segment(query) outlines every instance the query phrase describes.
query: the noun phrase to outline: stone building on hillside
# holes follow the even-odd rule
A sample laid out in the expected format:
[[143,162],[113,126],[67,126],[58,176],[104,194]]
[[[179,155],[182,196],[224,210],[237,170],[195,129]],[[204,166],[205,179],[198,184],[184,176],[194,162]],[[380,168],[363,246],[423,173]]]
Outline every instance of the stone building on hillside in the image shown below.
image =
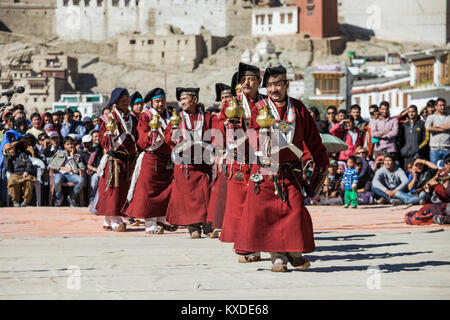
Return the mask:
[[13,105],[19,104],[23,104],[28,112],[42,112],[51,110],[53,102],[58,101],[61,93],[66,92],[74,91],[74,84],[78,76],[78,64],[77,59],[66,56],[61,52],[50,52],[45,55],[36,55],[32,57],[31,63],[27,64],[23,63],[9,66],[0,71],[0,87],[2,91],[13,89],[19,86],[25,87],[25,92],[21,94],[15,94],[12,100]]
[[253,6],[251,1],[241,0],[149,0],[142,1],[136,0],[57,0],[56,19],[56,26],[57,34],[60,38],[68,40],[85,40],[99,42],[107,40],[113,36],[124,33],[154,34],[159,35],[163,34],[168,24],[179,29],[185,34],[190,35],[198,35],[203,27],[215,36],[224,36],[236,34],[249,34],[251,29],[251,10]]

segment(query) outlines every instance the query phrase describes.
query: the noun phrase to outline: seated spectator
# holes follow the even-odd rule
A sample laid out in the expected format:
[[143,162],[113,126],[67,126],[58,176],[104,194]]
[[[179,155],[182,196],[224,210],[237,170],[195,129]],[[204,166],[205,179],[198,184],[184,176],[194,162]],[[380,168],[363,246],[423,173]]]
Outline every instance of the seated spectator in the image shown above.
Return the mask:
[[92,153],[93,153],[92,146],[92,136],[90,135],[85,135],[82,139],[81,143],[78,148],[77,152],[81,157],[85,166],[87,166]]
[[[35,171],[29,155],[22,142],[17,142],[15,143],[7,144],[4,149],[6,155],[4,159],[5,163],[5,170],[11,174],[6,185],[14,207],[24,207],[30,204],[33,196],[33,187],[37,180],[35,176]],[[24,200],[20,203],[21,198]]]
[[355,156],[359,157],[364,159],[367,164],[373,169],[374,164],[375,162],[369,157],[369,153],[367,148],[363,147],[357,147],[355,151]]
[[344,173],[341,184],[344,191],[344,208],[348,208],[351,204],[352,208],[357,208],[358,202],[357,203],[358,198],[357,193],[358,177],[358,173],[354,167],[355,167],[356,158],[354,156],[350,156],[347,160],[347,169]]
[[44,132],[45,133],[41,133],[38,137],[38,144],[37,148],[40,153],[42,154],[45,149],[50,145],[50,137]]
[[61,150],[61,140],[59,134],[56,132],[50,132],[49,136],[50,140],[50,144],[44,149],[42,153],[47,159],[47,163],[49,163],[50,159],[55,155],[57,151]]
[[419,197],[420,201],[420,204],[425,204],[425,202],[429,202],[431,195],[429,195],[429,189],[427,184],[436,174],[438,170],[437,166],[431,162],[423,159],[410,159],[407,165],[411,165],[409,176],[408,190],[410,194]]
[[318,196],[314,197],[314,202],[323,205],[341,205],[343,204],[341,188],[341,182],[342,176],[337,174],[338,164],[336,160],[330,160],[330,164],[328,168],[328,172],[323,185],[320,190]]
[[407,193],[408,179],[404,171],[396,165],[396,157],[395,153],[389,153],[384,156],[384,166],[376,171],[372,184],[372,190],[375,195],[380,198],[378,202],[380,204],[386,204],[388,203],[396,205],[418,203],[420,199]]
[[381,156],[377,157],[373,164],[372,169],[375,172],[383,167],[384,163],[384,156]]
[[373,198],[371,190],[374,173],[366,159],[360,156],[356,157],[355,168],[358,174],[357,193],[358,191],[358,204],[372,204]]
[[15,129],[19,134],[24,135],[25,135],[29,128],[25,118],[20,118],[15,121]]
[[92,121],[90,117],[84,117],[83,120],[83,124],[85,128],[86,132],[86,134],[90,134],[90,133],[94,128],[93,122]]
[[71,207],[77,206],[75,200],[78,196],[84,183],[84,178],[81,174],[85,167],[80,155],[75,153],[75,141],[70,137],[66,137],[64,140],[64,150],[57,151],[49,163],[49,168],[56,170],[53,177],[54,179],[55,196],[56,198],[55,205],[59,207],[63,203],[62,186],[62,182],[72,182],[76,184],[71,195],[68,196],[68,201]]
[[56,130],[59,134],[60,133],[61,125],[62,125],[61,116],[65,114],[61,111],[57,111],[52,114],[52,122],[55,128],[55,132]]
[[99,131],[100,127],[100,121],[101,121],[99,116],[95,114],[95,115],[92,116],[92,122],[94,127],[93,129],[97,131]]
[[450,155],[447,155],[444,159],[444,168],[437,171],[436,175],[431,179],[429,180],[427,184],[431,193],[432,189],[434,193],[440,201],[445,203],[447,196],[447,190],[449,190],[450,180]]
[[64,138],[71,134],[75,135],[76,139],[76,140],[81,141],[82,137],[86,134],[86,130],[81,121],[78,121],[74,119],[74,112],[69,108],[67,108],[64,117],[64,121],[61,128],[61,136]]
[[354,120],[352,116],[348,116],[339,123],[335,124],[330,131],[330,135],[331,134],[337,137],[342,140],[348,145],[348,149],[339,153],[339,161],[345,161],[351,156],[355,156],[355,152],[357,148],[363,145],[363,134],[361,130],[355,126]]
[[28,134],[31,134],[37,139],[39,135],[39,134],[43,133],[40,123],[41,123],[41,117],[39,113],[33,113],[31,116],[31,120],[32,128],[31,128],[25,132]]

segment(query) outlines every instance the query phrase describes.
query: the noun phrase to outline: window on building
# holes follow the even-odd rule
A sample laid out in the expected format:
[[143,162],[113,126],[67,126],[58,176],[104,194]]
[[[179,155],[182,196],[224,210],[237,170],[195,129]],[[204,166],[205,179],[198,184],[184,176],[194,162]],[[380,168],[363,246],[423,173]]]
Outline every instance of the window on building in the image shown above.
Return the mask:
[[119,0],[112,0],[112,6],[117,7],[118,7],[119,3]]
[[260,17],[261,25],[264,25],[265,23],[265,15],[261,15]]
[[450,66],[449,61],[449,55],[444,55],[441,59],[441,84],[445,85],[449,85],[450,84],[449,69]]
[[63,0],[63,6],[66,6],[67,8],[69,1],[70,0]]
[[403,105],[404,107],[408,106],[408,96],[405,92],[403,95]]
[[283,13],[281,14],[280,15],[280,20],[281,24],[284,24],[285,22],[285,14]]
[[140,5],[139,4],[139,0],[136,0],[136,6]]
[[130,1],[131,0],[125,0],[125,7],[129,7]]
[[37,103],[37,97],[34,97],[34,102]]
[[84,0],[84,4],[86,8],[87,7],[90,5],[90,0]]
[[188,40],[185,40],[185,45],[189,44],[188,43]]
[[165,52],[161,52],[161,57],[164,58],[165,56]]
[[271,25],[272,23],[272,19],[273,15],[272,14],[268,14],[268,24]]
[[434,59],[428,59],[426,60],[418,61],[414,63],[416,67],[416,84],[419,85],[423,85],[429,83],[433,83],[434,77]]
[[360,97],[356,97],[355,100],[355,104],[361,105],[360,104]]
[[153,45],[154,41],[155,40],[147,40],[147,44],[149,45]]
[[307,11],[307,16],[311,16],[313,15],[314,7],[315,7],[314,4],[314,0],[308,0],[307,3],[307,7],[306,5]]
[[180,40],[177,40],[177,45],[180,46]]
[[136,44],[136,40],[130,40],[130,45],[135,45]]
[[103,2],[103,0],[97,0],[97,7],[101,7]]
[[339,94],[340,92],[340,80],[338,79],[316,78],[315,81],[315,89],[316,95],[322,95]]
[[288,24],[292,24],[293,18],[293,14],[292,13],[288,13]]

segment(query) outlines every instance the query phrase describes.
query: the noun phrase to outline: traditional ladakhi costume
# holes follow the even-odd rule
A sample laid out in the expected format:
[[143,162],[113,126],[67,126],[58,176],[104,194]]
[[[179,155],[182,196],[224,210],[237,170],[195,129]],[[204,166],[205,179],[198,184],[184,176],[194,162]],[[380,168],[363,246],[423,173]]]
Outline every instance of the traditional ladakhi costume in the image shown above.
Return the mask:
[[[249,147],[248,140],[237,139],[237,142],[233,143],[227,142],[226,145],[231,148],[228,149],[229,156],[227,170],[228,177],[225,213],[221,232],[220,241],[225,242],[234,242],[237,236],[238,229],[247,193],[250,175],[250,168],[248,160],[248,153]],[[258,93],[257,97],[254,101],[243,92],[238,98],[241,102],[245,112],[244,116],[240,121],[240,126],[245,134],[249,126],[250,121],[252,117],[252,110],[257,102],[266,97]],[[241,77],[248,75],[260,77],[260,69],[254,66],[241,63],[239,65],[239,71],[232,82],[238,82]],[[259,252],[253,253],[239,256],[239,262],[250,262],[260,260],[260,256]],[[226,119],[225,111],[228,105],[223,106],[219,121],[218,127],[224,130],[224,123]],[[238,155],[232,147],[237,147],[242,144],[245,146],[245,155]],[[225,130],[223,135],[227,136]],[[239,252],[244,254],[244,251]]]
[[128,96],[127,89],[117,88],[112,91],[110,102],[112,109],[111,113],[100,117],[102,121],[99,130],[100,141],[106,153],[103,157],[98,168],[100,177],[98,189],[99,196],[96,208],[97,214],[105,216],[104,227],[105,230],[125,231],[125,224],[123,223],[121,210],[126,200],[127,193],[129,189],[136,153],[136,124],[128,111],[125,115],[115,105],[122,95]]
[[[250,181],[247,196],[235,239],[235,249],[253,252],[258,251],[270,252],[274,266],[271,271],[285,271],[287,262],[300,269],[308,268],[309,262],[302,256],[302,252],[311,252],[315,250],[312,221],[309,213],[304,204],[305,193],[303,185],[301,157],[305,142],[312,155],[316,168],[326,168],[329,162],[327,152],[322,142],[317,127],[308,110],[301,101],[286,96],[287,102],[286,106],[278,106],[268,98],[258,102],[252,112],[250,127],[260,132],[260,127],[256,121],[260,110],[266,106],[276,120],[271,130],[278,128],[288,144],[280,148],[279,157],[279,167],[275,175],[268,175],[261,163],[252,164]],[[275,68],[267,68],[262,84],[265,85],[270,75],[285,74],[286,70],[281,66]],[[264,152],[264,148],[260,146],[260,152]]]
[[[172,191],[166,216],[167,221],[174,225],[179,225],[188,226],[191,238],[200,238],[202,230],[205,235],[208,235],[210,231],[210,226],[206,224],[208,204],[209,203],[211,184],[211,166],[204,162],[202,158],[194,162],[195,158],[195,150],[200,150],[201,156],[204,152],[203,148],[206,144],[202,140],[204,132],[212,128],[213,116],[208,113],[204,113],[197,104],[196,110],[192,113],[182,111],[180,115],[181,121],[178,128],[173,128],[173,123],[170,123],[165,130],[165,142],[173,148],[172,155],[174,166],[174,175],[172,187]],[[194,96],[198,97],[199,88],[177,88],[176,91],[177,100],[180,101],[181,96],[186,95]],[[191,152],[191,157],[182,161],[177,161],[174,153],[185,154],[189,149]],[[181,130],[182,135],[175,143],[172,137],[172,133],[177,134],[177,130]]]
[[[171,193],[171,185],[173,177],[173,166],[170,155],[171,151],[170,147],[164,142],[164,131],[169,123],[170,115],[166,108],[162,113],[158,113],[155,109],[151,107],[151,101],[154,99],[165,97],[165,92],[160,87],[152,90],[148,93],[143,101],[146,103],[150,102],[150,106],[141,113],[137,128],[138,136],[137,146],[142,150],[137,160],[130,187],[127,197],[127,205],[124,209],[127,215],[134,218],[141,218],[145,219],[145,232],[151,234],[163,234],[165,229],[175,232],[176,228],[171,228],[165,224],[165,217]],[[149,125],[153,121],[157,120],[152,130]]]

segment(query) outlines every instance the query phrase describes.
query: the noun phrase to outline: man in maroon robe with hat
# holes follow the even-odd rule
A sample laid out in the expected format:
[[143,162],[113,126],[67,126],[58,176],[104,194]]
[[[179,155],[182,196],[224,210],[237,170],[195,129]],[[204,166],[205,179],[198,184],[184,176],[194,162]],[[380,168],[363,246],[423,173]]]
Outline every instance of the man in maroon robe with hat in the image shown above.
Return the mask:
[[[226,202],[224,218],[221,232],[220,241],[225,242],[234,242],[237,234],[248,188],[250,173],[250,168],[248,160],[249,145],[245,135],[252,117],[252,110],[257,102],[265,98],[258,90],[261,82],[260,69],[256,66],[240,63],[237,73],[233,76],[232,85],[232,89],[236,90],[236,85],[241,85],[242,93],[237,97],[245,111],[243,118],[238,122],[233,122],[225,116],[225,111],[229,104],[228,102],[223,106],[218,125],[226,138],[226,129],[232,129],[237,130],[242,129],[243,137],[237,136],[237,142],[234,142],[234,149],[229,147],[227,161],[228,165],[227,169],[228,177]],[[260,261],[260,252],[246,252],[241,249],[238,261],[241,263]],[[229,141],[227,141],[227,147],[233,146]],[[238,150],[243,151],[244,154],[238,154]]]
[[206,223],[211,184],[211,166],[203,159],[204,148],[208,145],[202,141],[205,131],[211,129],[214,117],[210,114],[202,111],[199,106],[199,88],[176,88],[176,96],[181,105],[180,122],[175,124],[172,120],[165,130],[165,142],[172,147],[172,159],[174,163],[174,175],[171,195],[167,211],[166,218],[170,224],[187,226],[192,239],[200,238],[202,231],[207,236],[211,231],[211,225]]
[[[223,139],[220,140],[221,145],[215,145],[216,148],[220,149],[219,155],[215,157],[215,161],[212,167],[212,181],[211,194],[208,209],[207,222],[211,223],[213,231],[210,235],[211,238],[218,238],[222,227],[226,203],[227,185],[227,176],[226,163],[224,155],[224,148]],[[222,111],[224,106],[225,105],[234,98],[231,92],[231,87],[222,83],[216,83],[215,87],[216,89],[216,102],[221,102]],[[215,125],[214,127],[222,132],[224,130],[216,127],[218,125],[224,125],[215,120]]]
[[[267,125],[268,114],[272,115],[273,125],[269,125],[270,134],[279,136],[278,150],[272,145],[270,157],[272,163],[264,161],[269,155],[266,143],[254,147],[258,149],[258,161],[252,164],[250,181],[246,199],[239,225],[234,247],[238,253],[242,250],[252,252],[262,251],[270,253],[273,265],[272,272],[287,272],[287,262],[291,263],[296,269],[307,269],[310,265],[309,261],[301,254],[314,251],[315,247],[313,235],[312,220],[304,204],[305,190],[315,190],[323,181],[329,161],[326,149],[322,143],[317,127],[308,110],[301,101],[292,98],[287,95],[289,83],[286,77],[286,69],[280,66],[273,68],[267,68],[263,80],[263,85],[267,88],[268,98],[257,103],[252,111],[252,118],[250,124],[250,129],[254,129],[250,134],[259,136],[261,127],[258,123]],[[304,144],[308,147],[315,163],[315,169],[309,187],[305,189],[306,183],[302,177],[302,166],[301,159],[303,154]],[[252,144],[259,141],[254,137],[248,137]]]
[[111,230],[121,232],[126,231],[126,226],[122,219],[123,215],[121,209],[125,203],[127,194],[129,187],[135,159],[136,151],[136,124],[128,109],[130,99],[128,91],[122,88],[117,88],[113,90],[110,100],[111,113],[101,116],[101,123],[99,132],[100,142],[106,153],[103,157],[98,168],[100,177],[98,189],[99,196],[96,208],[97,214],[105,216],[103,228],[106,230]]
[[171,185],[173,177],[173,166],[170,155],[171,151],[170,147],[164,142],[164,131],[169,123],[170,115],[166,107],[166,96],[164,90],[160,88],[155,88],[148,93],[142,101],[150,106],[141,113],[137,127],[138,136],[137,145],[142,151],[137,160],[127,198],[127,205],[124,210],[128,216],[135,218],[141,218],[145,219],[145,232],[148,234],[163,234],[165,230],[175,231],[176,227],[165,224],[165,217],[171,193]]

